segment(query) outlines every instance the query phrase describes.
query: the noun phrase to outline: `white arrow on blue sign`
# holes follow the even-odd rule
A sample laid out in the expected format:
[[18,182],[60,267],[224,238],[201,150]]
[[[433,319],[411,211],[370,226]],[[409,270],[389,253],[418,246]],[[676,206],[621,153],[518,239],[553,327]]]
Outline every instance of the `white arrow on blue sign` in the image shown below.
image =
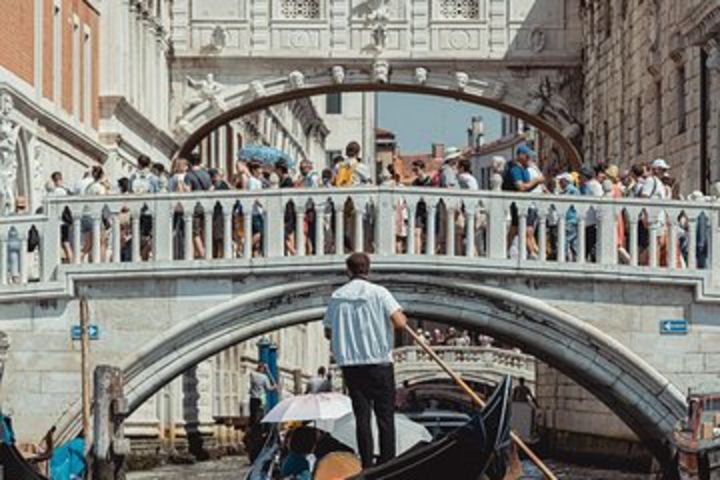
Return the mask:
[[679,334],[683,335],[688,333],[688,321],[683,319],[677,320],[662,320],[659,322],[661,334]]
[[[92,324],[88,326],[88,335],[90,340],[99,340],[99,326]],[[71,329],[71,334],[72,340],[81,340],[82,330],[80,325],[73,325]]]

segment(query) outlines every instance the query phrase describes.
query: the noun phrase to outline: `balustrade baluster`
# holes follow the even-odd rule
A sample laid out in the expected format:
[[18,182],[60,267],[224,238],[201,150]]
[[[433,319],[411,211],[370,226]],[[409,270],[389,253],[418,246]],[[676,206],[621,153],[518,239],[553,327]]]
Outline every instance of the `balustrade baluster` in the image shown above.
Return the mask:
[[325,255],[325,213],[326,205],[324,201],[319,201],[315,206],[315,237],[314,254],[317,256],[321,256]]
[[365,205],[363,204],[356,204],[353,211],[354,225],[354,234],[353,251],[358,252],[364,252],[364,227],[363,216]]
[[75,264],[80,264],[82,261],[82,241],[81,222],[82,212],[72,212],[73,223],[72,224],[73,248],[73,260]]
[[437,210],[437,205],[433,199],[427,201],[427,206],[426,210],[427,214],[426,225],[426,249],[425,254],[431,256],[435,255],[436,246],[435,237],[436,216]]
[[494,198],[487,204],[487,227],[486,236],[488,243],[488,257],[492,259],[503,260],[507,258],[507,238],[508,234],[507,223],[508,205],[502,199]]
[[465,216],[465,256],[470,257],[474,257],[476,252],[475,237],[475,233],[476,228],[475,223],[475,208],[466,205]]
[[192,207],[185,205],[184,208],[183,220],[184,222],[184,245],[183,260],[192,260],[194,256],[193,241],[193,212]]
[[204,237],[203,241],[204,245],[204,257],[207,261],[213,258],[213,228],[214,224],[213,220],[214,214],[214,204],[206,204],[202,206],[203,208],[203,214],[204,226],[203,231]]
[[[21,246],[18,257],[19,265],[19,280],[20,284],[24,285],[28,283],[29,267],[29,255],[26,248],[27,244],[27,233],[22,233],[19,237],[19,241]],[[24,227],[22,232],[25,232]]]
[[453,204],[448,203],[446,207],[446,228],[445,251],[446,256],[455,256],[455,216],[456,210]]
[[658,219],[653,219],[649,231],[649,261],[650,267],[655,268],[658,266],[658,246],[657,241],[658,235],[657,235],[659,226],[657,220]]
[[567,260],[566,253],[568,250],[566,230],[566,219],[567,209],[564,211],[560,211],[558,216],[557,237],[557,244],[556,248],[557,252],[556,257],[558,263],[565,263]]
[[222,205],[223,227],[223,250],[222,257],[225,259],[229,259],[233,258],[233,234],[232,230],[233,218],[233,205],[230,203],[226,203]]
[[131,232],[132,237],[131,242],[131,262],[139,262],[140,260],[141,241],[140,224],[140,209],[132,213],[131,220]]
[[169,261],[175,258],[173,254],[174,244],[173,238],[174,216],[175,210],[173,205],[168,200],[155,200],[152,215],[152,254],[154,262]]
[[112,263],[121,263],[121,235],[120,218],[118,214],[113,214],[111,219],[112,239],[112,255],[111,259]]
[[8,285],[8,231],[0,231],[1,236],[0,239],[0,285]]
[[101,213],[92,215],[92,246],[91,257],[93,263],[101,263],[101,234],[102,224]]
[[58,207],[58,203],[52,203],[47,198],[44,202],[44,207],[47,214],[47,223],[41,231],[40,255],[41,275],[41,281],[50,281],[61,261],[61,211]]
[[666,249],[667,251],[667,264],[671,270],[676,270],[678,267],[678,225],[674,213],[671,218],[668,219],[668,227],[669,231],[668,240],[669,244]]
[[527,211],[524,207],[518,206],[518,215],[519,219],[518,224],[518,256],[519,260],[524,261],[527,259]]
[[416,206],[410,202],[407,202],[407,216],[408,221],[406,243],[406,255],[415,255],[417,250],[419,250],[416,240],[416,217],[415,219],[416,211]]
[[295,236],[296,256],[305,256],[305,238],[304,229],[305,217],[306,213],[303,205],[298,202],[295,209],[296,218],[295,231]]
[[547,215],[543,206],[538,208],[539,242],[539,261],[547,261]]
[[[253,212],[252,214],[253,206],[251,201],[245,204],[242,204],[243,220],[243,232],[244,236],[243,241],[243,258],[248,260],[252,257],[253,251],[253,229],[252,220]],[[262,232],[258,232],[260,235]]]
[[639,248],[639,238],[638,229],[640,228],[641,220],[641,216],[631,211],[628,211],[629,222],[628,223],[630,231],[629,233],[630,261],[630,266],[638,266]]
[[587,251],[586,246],[586,212],[584,211],[582,212],[578,212],[578,249],[576,261],[579,264],[584,264],[586,260],[586,255]]
[[334,202],[335,212],[335,255],[343,255],[345,250],[344,245],[344,202]]
[[693,215],[688,215],[687,251],[687,267],[689,270],[693,270],[697,268],[697,258],[696,254],[697,244],[697,232],[698,224],[697,217]]

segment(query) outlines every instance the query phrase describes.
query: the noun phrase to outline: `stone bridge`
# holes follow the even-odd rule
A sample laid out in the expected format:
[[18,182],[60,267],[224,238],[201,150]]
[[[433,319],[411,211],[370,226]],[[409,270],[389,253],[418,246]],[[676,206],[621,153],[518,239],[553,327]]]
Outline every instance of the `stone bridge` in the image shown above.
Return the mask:
[[[79,429],[79,352],[68,333],[78,319],[78,296],[88,298],[92,323],[99,325],[102,337],[92,345],[93,361],[115,363],[124,369],[130,409],[136,409],[168,382],[200,361],[235,344],[279,328],[321,320],[329,293],[344,281],[343,264],[347,250],[367,251],[373,256],[373,279],[390,288],[413,317],[475,328],[542,360],[583,386],[612,410],[661,460],[668,460],[669,431],[684,411],[684,393],[689,388],[718,388],[717,360],[720,355],[718,320],[720,242],[718,238],[718,206],[707,203],[662,202],[404,188],[371,187],[345,190],[288,190],[140,196],[69,197],[46,200],[43,215],[0,219],[0,300],[3,304],[0,326],[9,341],[2,394],[3,408],[14,412],[21,438],[38,439],[51,424],[58,424],[61,441]],[[525,237],[521,235],[518,255],[510,254],[506,241],[511,204],[518,206],[520,230],[524,231],[530,207],[539,214],[537,259],[525,255]],[[589,243],[584,229],[590,213],[597,222],[595,258],[565,256],[567,213],[572,209],[577,214],[580,251]],[[628,264],[618,262],[615,224],[622,215],[629,222]],[[686,335],[660,335],[660,320],[686,319],[691,327]],[[194,216],[204,229],[205,255],[195,259],[190,233]],[[287,254],[285,221],[295,214],[297,253]],[[637,224],[647,217],[649,228],[649,258],[638,237]],[[60,243],[66,226],[73,261],[64,264]],[[29,254],[24,246],[32,228],[40,244]],[[399,220],[405,218],[410,235],[398,242]],[[18,274],[8,274],[8,259],[19,260]],[[652,240],[664,235],[669,239],[667,252]],[[253,256],[253,233],[262,247]],[[253,212],[263,218],[252,232]],[[415,223],[419,206],[424,209],[423,222]],[[82,223],[92,226],[83,237]]]

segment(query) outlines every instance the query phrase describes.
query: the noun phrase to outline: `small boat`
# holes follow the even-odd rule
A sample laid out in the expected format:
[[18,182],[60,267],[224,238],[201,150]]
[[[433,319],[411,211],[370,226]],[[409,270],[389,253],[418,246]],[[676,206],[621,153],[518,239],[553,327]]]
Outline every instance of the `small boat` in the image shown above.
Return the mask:
[[355,480],[415,480],[451,478],[455,480],[475,480],[484,474],[491,480],[502,479],[507,471],[511,446],[510,429],[512,380],[507,376],[488,400],[486,407],[476,414],[463,426],[455,430],[437,441],[417,446],[404,454],[384,464],[364,470],[350,479]]
[[720,480],[720,393],[700,395],[691,393],[688,398],[688,416],[677,424],[674,433],[674,438],[677,451],[678,475],[681,480]]

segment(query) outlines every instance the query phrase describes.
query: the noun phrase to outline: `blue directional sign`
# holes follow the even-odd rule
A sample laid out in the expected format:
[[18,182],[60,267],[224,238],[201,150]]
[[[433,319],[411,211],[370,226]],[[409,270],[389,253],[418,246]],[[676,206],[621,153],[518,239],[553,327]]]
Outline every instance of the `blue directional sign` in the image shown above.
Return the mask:
[[[92,324],[88,326],[88,335],[90,340],[99,340],[99,326]],[[71,334],[72,340],[81,340],[82,330],[80,325],[73,325],[71,329]]]
[[688,333],[688,321],[683,319],[676,320],[663,320],[659,321],[660,331],[661,334],[667,334],[684,335]]

